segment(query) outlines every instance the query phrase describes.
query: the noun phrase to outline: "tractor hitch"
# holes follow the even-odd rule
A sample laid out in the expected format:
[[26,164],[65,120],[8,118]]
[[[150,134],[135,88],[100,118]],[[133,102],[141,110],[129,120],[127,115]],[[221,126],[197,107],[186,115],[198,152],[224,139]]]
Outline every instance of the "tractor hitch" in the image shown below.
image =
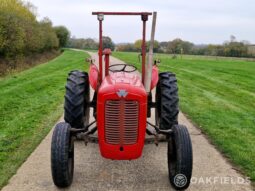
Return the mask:
[[155,125],[154,125],[148,121],[147,120],[147,124],[148,124],[153,127],[155,131],[153,131],[147,128],[146,129],[147,134],[150,135],[160,134],[167,135],[172,135],[173,132],[172,129],[164,130],[159,129],[159,127],[158,127]]
[[99,141],[95,139],[97,138],[88,136],[94,134],[97,130],[97,126],[94,127],[85,132],[80,134],[79,136],[84,140],[85,146],[87,146],[88,142],[96,142]]
[[89,127],[90,127],[95,123],[97,122],[95,121],[92,122],[83,128],[79,129],[73,128],[70,129],[71,133],[79,139],[83,139],[86,146],[88,142],[98,142],[98,141],[97,137],[92,137],[88,136],[94,134],[97,130],[97,126],[94,127],[89,129]]
[[[90,130],[89,131],[89,127],[93,125],[93,124],[97,122],[95,121],[94,121],[92,122],[86,126],[82,128],[78,129],[79,128],[70,128],[70,131],[75,134],[80,133],[86,133],[91,131],[95,128],[98,129],[95,127]],[[94,133],[93,131],[92,135]]]
[[159,135],[162,134],[160,135],[164,135],[166,136],[166,140],[167,139],[171,136],[173,132],[172,129],[165,130],[161,130],[160,128],[155,125],[154,125],[148,121],[147,120],[147,125],[148,123],[151,127],[155,128],[153,130],[148,128],[146,128],[146,133],[149,135],[154,135],[154,142],[157,147],[160,140],[159,139]]

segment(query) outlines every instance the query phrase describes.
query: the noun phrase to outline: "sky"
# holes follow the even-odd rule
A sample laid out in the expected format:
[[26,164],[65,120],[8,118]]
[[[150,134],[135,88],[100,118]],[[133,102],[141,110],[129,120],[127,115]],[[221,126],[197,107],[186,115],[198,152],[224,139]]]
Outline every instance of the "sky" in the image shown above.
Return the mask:
[[[157,11],[157,26],[155,39],[159,41],[167,41],[179,38],[193,42],[197,44],[220,44],[229,39],[230,35],[234,35],[238,40],[247,40],[254,44],[255,42],[255,0],[136,0],[138,1],[130,0],[128,1],[114,0],[29,0],[33,5],[37,7],[38,20],[48,16],[52,21],[54,25],[64,25],[70,30],[71,34],[77,38],[93,38],[98,39],[98,22],[96,16],[92,16],[92,11],[127,11],[140,12],[144,11],[148,12]],[[133,42],[142,37],[142,24],[140,16],[105,16],[103,23],[103,36],[110,36],[115,43],[126,42]],[[151,17],[147,23],[147,39],[149,38],[151,29]]]

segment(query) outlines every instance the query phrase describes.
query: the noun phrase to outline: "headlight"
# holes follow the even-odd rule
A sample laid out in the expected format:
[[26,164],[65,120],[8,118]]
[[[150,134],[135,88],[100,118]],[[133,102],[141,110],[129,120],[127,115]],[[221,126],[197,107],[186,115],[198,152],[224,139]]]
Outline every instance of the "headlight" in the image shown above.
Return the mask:
[[104,19],[104,15],[102,14],[98,14],[98,19],[99,21],[103,21]]

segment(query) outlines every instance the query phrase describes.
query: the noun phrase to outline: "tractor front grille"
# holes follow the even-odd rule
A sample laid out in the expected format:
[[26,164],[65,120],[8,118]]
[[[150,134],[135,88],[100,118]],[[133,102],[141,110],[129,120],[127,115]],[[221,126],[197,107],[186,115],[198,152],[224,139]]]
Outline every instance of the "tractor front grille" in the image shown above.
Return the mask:
[[107,102],[106,100],[105,111],[105,139],[106,143],[116,145],[131,145],[137,143],[138,135],[139,110],[139,105],[138,101],[120,100],[108,100]]

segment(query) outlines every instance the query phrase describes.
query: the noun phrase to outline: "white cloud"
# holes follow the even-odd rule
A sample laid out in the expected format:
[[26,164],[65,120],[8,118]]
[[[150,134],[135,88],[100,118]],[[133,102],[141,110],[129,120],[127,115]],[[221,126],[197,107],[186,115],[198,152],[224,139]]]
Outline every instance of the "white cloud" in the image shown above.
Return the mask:
[[[162,41],[172,39],[178,37],[198,43],[220,43],[227,39],[232,34],[236,35],[238,39],[245,39],[255,43],[255,24],[254,26],[255,14],[254,8],[255,2],[252,0],[191,0],[190,1],[184,0],[156,0],[124,1],[110,0],[106,1],[98,0],[53,0],[30,0],[38,9],[40,18],[47,16],[52,20],[55,25],[65,25],[71,30],[72,34],[78,37],[90,37],[97,38],[98,34],[98,23],[96,17],[91,15],[91,11],[152,11],[156,10],[158,14],[156,38]],[[133,41],[141,37],[141,23],[140,18],[132,17],[119,17],[113,16],[111,17],[106,17],[104,23],[104,34],[112,37],[115,42],[122,42]],[[149,21],[147,31],[150,32],[150,23]]]

